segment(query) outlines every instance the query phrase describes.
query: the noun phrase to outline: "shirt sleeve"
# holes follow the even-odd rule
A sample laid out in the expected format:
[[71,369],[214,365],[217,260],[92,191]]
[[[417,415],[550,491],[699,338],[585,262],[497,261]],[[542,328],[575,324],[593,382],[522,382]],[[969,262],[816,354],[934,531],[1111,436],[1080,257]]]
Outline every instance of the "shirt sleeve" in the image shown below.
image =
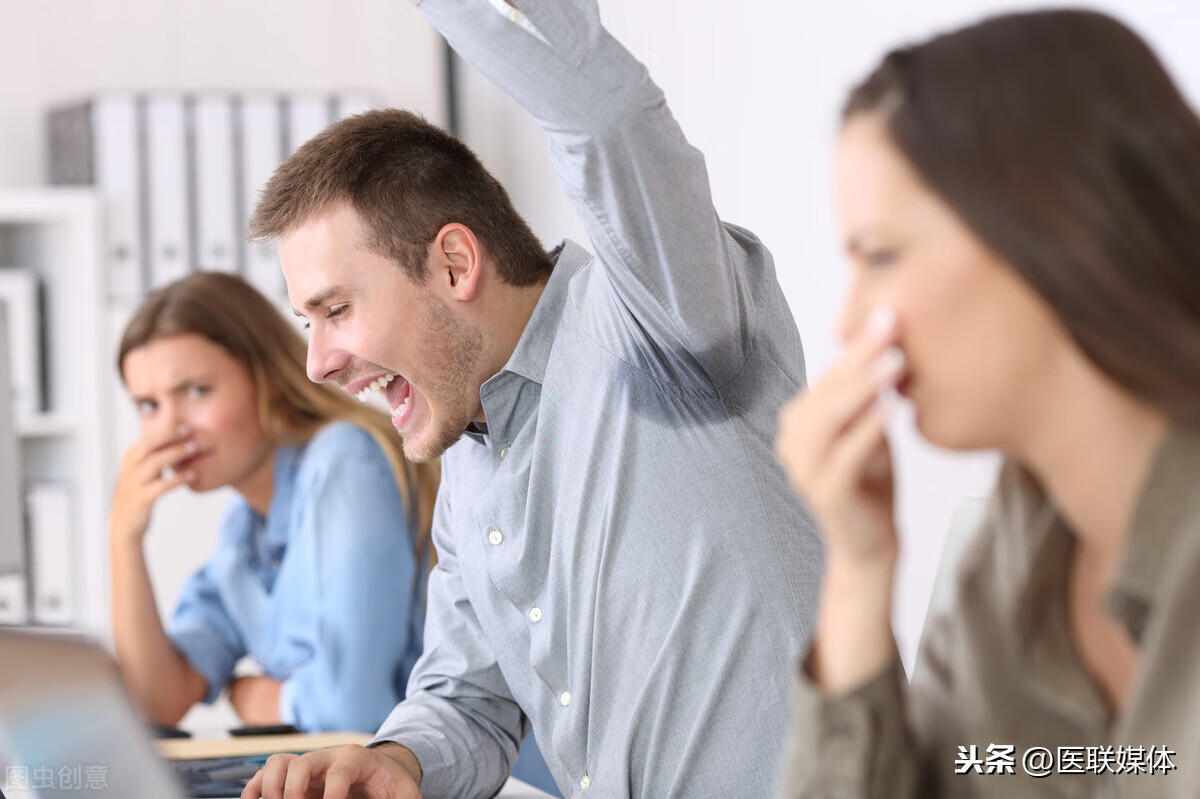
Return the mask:
[[768,251],[749,232],[722,224],[714,208],[704,158],[689,144],[645,68],[602,27],[595,0],[516,0],[520,13],[501,0],[413,0],[437,29],[464,58],[531,113],[547,133],[551,159],[586,230],[615,295],[663,352],[685,362],[681,377],[718,388],[738,374],[750,349],[757,323],[748,271],[774,271]]
[[185,585],[178,604],[168,625],[167,634],[173,645],[207,682],[206,703],[213,703],[230,679],[237,662],[247,651],[238,628],[226,610],[210,562],[195,573]]
[[298,648],[312,654],[283,681],[279,710],[283,720],[307,731],[373,731],[400,696],[414,636],[418,634],[410,622],[420,579],[406,512],[393,474],[382,453],[370,458],[339,452],[297,480],[298,499],[304,504],[295,512],[296,530],[289,535],[287,558],[301,558],[300,568],[311,575],[312,591],[290,600],[284,631]]
[[516,759],[520,743],[530,731],[530,724],[509,690],[465,591],[451,531],[453,526],[444,479],[434,514],[434,540],[439,560],[429,579],[424,651],[411,676],[406,697],[385,720],[372,744],[393,741],[408,747],[416,757],[422,769],[421,794],[428,799],[468,796],[492,796],[501,789]]
[[919,759],[904,722],[905,678],[898,656],[880,673],[848,692],[832,696],[823,692],[810,677],[811,653],[797,669],[793,685],[792,712],[792,734],[784,764],[781,795],[785,799],[813,799],[842,796],[870,799],[915,799],[928,796],[918,791]]

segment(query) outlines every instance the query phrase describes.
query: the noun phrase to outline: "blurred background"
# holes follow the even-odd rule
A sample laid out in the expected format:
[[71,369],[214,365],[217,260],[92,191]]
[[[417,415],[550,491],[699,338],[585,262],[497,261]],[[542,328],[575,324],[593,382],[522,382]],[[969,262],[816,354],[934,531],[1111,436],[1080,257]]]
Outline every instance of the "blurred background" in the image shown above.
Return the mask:
[[[243,270],[274,264],[271,251],[207,250],[197,208],[205,194],[194,189],[216,171],[177,164],[179,180],[106,177],[100,156],[104,109],[134,109],[145,121],[128,132],[126,158],[144,166],[170,157],[152,144],[145,125],[183,130],[182,153],[197,149],[196,126],[206,102],[217,106],[218,125],[238,124],[239,147],[212,157],[236,161],[228,214],[242,214],[252,200],[263,162],[250,163],[254,125],[266,125],[276,160],[329,120],[373,104],[402,105],[444,125],[449,121],[447,60],[442,41],[405,0],[238,0],[58,0],[49,4],[2,0],[0,123],[0,290],[8,300],[10,392],[0,395],[0,417],[13,407],[13,430],[0,423],[0,621],[82,627],[104,639],[108,634],[107,506],[120,454],[134,440],[137,424],[112,362],[118,334],[147,286],[120,282],[129,262],[146,266],[132,273],[154,283],[158,260],[186,270],[195,262],[226,260],[226,269]],[[810,380],[823,372],[839,352],[834,331],[846,282],[831,192],[831,162],[840,104],[848,88],[890,48],[997,11],[1037,6],[970,0],[879,2],[600,0],[607,27],[649,66],[688,136],[706,154],[717,208],[725,219],[751,228],[769,245],[804,341]],[[995,456],[939,453],[918,442],[903,415],[894,427],[904,548],[895,617],[902,656],[911,665],[951,516],[965,499],[986,495],[995,476]],[[461,63],[456,70],[459,132],[500,179],[548,248],[565,236],[587,242],[545,159],[544,137],[530,119]],[[198,496],[180,491],[160,503],[147,546],[160,609],[169,615],[183,581],[209,555],[225,494]],[[1119,17],[1148,38],[1190,97],[1200,91],[1200,53],[1194,45],[1200,8],[1175,0],[1126,0],[1092,4]],[[153,221],[138,213],[123,191],[153,196]],[[92,188],[49,188],[51,179]],[[128,232],[156,222],[163,229]]]

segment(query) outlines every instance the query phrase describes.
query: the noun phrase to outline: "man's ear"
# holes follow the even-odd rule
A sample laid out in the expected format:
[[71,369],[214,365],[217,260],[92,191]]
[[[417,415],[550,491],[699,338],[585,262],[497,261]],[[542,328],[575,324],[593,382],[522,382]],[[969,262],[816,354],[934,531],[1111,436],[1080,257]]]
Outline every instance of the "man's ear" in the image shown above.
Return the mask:
[[482,274],[482,253],[478,240],[470,229],[459,223],[450,223],[441,228],[434,240],[431,250],[433,275],[443,288],[448,290],[453,298],[460,301],[470,301],[477,291]]

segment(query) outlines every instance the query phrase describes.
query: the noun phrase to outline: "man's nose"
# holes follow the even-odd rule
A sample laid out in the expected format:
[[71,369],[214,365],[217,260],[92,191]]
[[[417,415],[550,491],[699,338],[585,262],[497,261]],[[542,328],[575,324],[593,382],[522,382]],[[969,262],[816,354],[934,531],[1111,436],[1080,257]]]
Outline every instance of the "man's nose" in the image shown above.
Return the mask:
[[334,347],[330,346],[323,335],[314,329],[309,336],[306,364],[306,371],[310,380],[316,383],[321,383],[333,380],[345,368],[348,358],[346,353]]

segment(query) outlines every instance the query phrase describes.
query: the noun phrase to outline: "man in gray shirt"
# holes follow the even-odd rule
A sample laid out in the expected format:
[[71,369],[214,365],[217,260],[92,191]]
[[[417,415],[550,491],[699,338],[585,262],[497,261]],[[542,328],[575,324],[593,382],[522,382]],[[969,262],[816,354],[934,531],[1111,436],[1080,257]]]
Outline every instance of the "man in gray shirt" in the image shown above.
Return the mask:
[[[446,220],[430,247],[431,288],[355,289],[376,267],[363,252],[381,249],[368,230],[357,254],[346,250],[337,233],[355,221],[353,209],[320,207],[275,227],[291,299],[311,323],[309,375],[364,394],[383,387],[410,457],[434,457],[448,444],[432,533],[440,561],[430,577],[424,654],[413,672],[406,694],[367,749],[348,747],[274,758],[243,795],[271,799],[325,781],[325,799],[340,799],[353,784],[370,797],[487,797],[502,787],[530,724],[563,794],[656,799],[762,797],[772,793],[787,725],[789,679],[814,617],[822,556],[820,541],[772,455],[776,413],[805,381],[800,339],[766,249],[751,233],[717,219],[701,154],[689,145],[645,70],[602,26],[592,0],[517,0],[520,11],[499,0],[425,0],[416,4],[462,56],[522,104],[546,129],[552,161],[587,228],[596,255],[565,241],[546,280],[524,287],[507,284],[465,222]],[[421,339],[447,359],[494,365],[474,381],[421,377],[365,328]],[[443,308],[395,307],[414,296]],[[444,444],[437,423],[462,420]],[[270,185],[263,204],[279,204]]]

